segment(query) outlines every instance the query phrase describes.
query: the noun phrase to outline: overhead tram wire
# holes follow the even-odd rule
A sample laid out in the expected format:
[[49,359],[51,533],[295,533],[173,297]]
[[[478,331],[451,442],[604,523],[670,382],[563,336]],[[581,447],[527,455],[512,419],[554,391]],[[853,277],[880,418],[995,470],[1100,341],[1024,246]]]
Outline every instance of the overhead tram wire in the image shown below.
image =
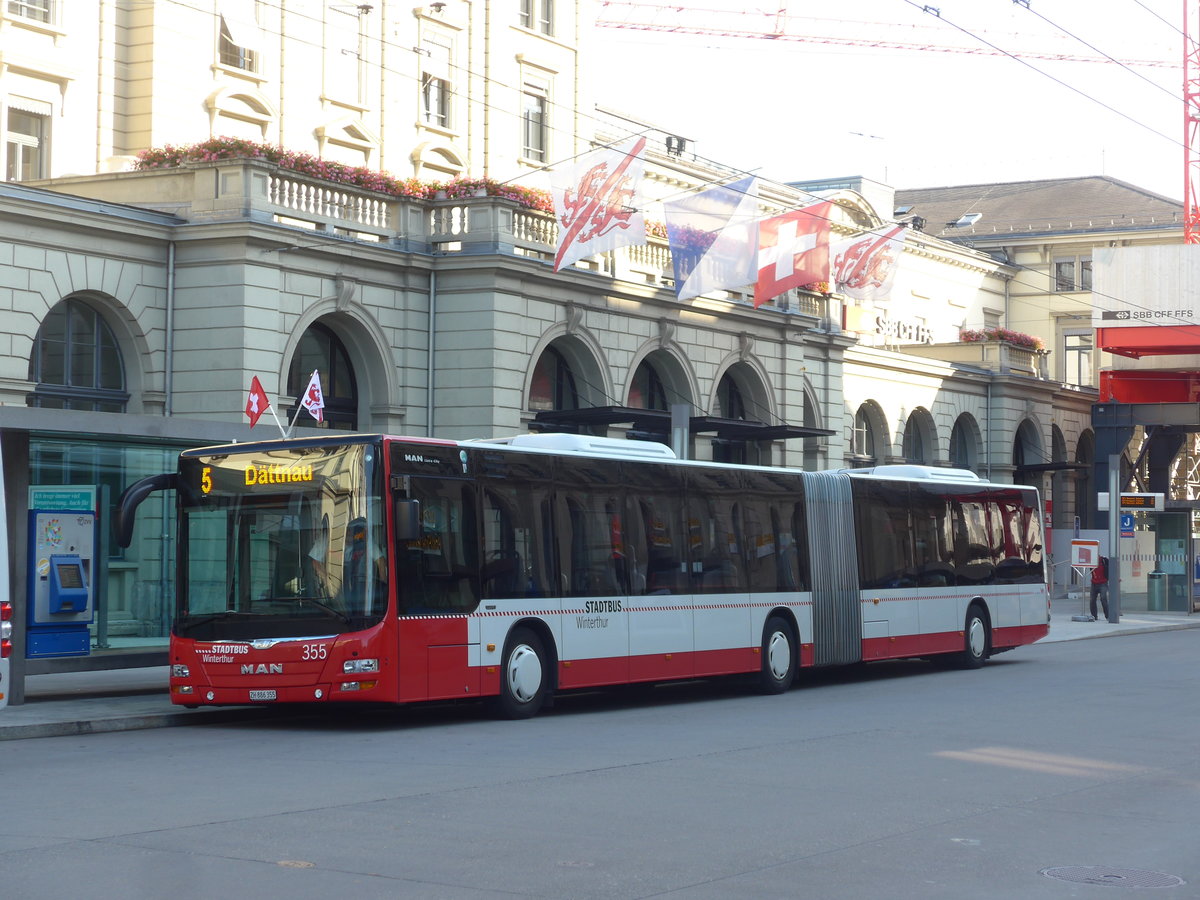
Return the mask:
[[1136,5],[1140,7],[1149,14],[1165,24],[1186,39],[1187,35],[1183,30],[1179,28],[1177,24],[1166,19],[1150,8],[1140,0],[1130,0]]
[[923,13],[935,15],[938,20],[1024,66],[1120,117],[1182,148],[1186,147],[1182,142],[1127,114],[1065,81],[1041,69],[1017,55],[995,45],[964,27],[944,17],[936,10],[926,4],[919,3],[914,0],[899,0]]
[[1136,71],[1125,63],[1113,57],[1099,48],[1038,12],[1029,3],[1016,4],[1052,27],[1082,44],[1151,86],[1165,93],[1174,99],[1182,103],[1183,97],[1176,93]]

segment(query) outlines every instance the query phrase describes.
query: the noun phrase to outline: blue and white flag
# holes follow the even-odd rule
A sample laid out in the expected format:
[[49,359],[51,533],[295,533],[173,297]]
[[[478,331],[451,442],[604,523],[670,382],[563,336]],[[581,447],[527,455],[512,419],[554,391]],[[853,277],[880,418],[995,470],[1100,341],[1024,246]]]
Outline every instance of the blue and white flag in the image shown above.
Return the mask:
[[751,175],[736,182],[712,188],[680,200],[663,203],[677,294],[680,301],[715,290],[738,288],[754,284],[757,278],[758,228],[758,199],[757,180]]

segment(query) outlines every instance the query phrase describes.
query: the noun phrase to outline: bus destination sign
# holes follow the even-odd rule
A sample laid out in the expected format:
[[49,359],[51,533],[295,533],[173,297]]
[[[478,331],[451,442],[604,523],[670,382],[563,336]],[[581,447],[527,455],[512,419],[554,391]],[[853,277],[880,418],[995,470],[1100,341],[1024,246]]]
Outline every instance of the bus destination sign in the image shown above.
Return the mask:
[[1120,510],[1160,511],[1164,510],[1164,493],[1120,493]]

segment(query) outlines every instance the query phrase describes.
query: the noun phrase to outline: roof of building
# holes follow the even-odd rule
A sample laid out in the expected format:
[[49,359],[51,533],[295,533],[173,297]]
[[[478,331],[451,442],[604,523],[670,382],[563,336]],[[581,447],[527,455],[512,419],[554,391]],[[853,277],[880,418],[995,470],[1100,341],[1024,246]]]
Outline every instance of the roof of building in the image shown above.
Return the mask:
[[950,240],[1010,239],[1015,235],[1109,232],[1116,230],[1182,228],[1183,203],[1104,175],[1044,180],[896,190],[895,216],[902,221],[915,216],[924,220],[923,232]]

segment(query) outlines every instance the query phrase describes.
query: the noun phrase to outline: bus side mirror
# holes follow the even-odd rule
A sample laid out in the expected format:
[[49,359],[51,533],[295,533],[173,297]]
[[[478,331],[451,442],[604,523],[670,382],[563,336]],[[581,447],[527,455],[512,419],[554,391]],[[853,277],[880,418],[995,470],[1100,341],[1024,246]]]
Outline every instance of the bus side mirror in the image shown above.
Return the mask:
[[166,473],[141,479],[126,488],[119,498],[116,519],[116,542],[123,548],[127,548],[131,541],[137,507],[152,493],[161,490],[172,490],[177,488],[177,473]]
[[420,517],[420,502],[412,499],[397,498],[394,502],[394,515],[397,541],[409,541],[416,540],[421,536]]

